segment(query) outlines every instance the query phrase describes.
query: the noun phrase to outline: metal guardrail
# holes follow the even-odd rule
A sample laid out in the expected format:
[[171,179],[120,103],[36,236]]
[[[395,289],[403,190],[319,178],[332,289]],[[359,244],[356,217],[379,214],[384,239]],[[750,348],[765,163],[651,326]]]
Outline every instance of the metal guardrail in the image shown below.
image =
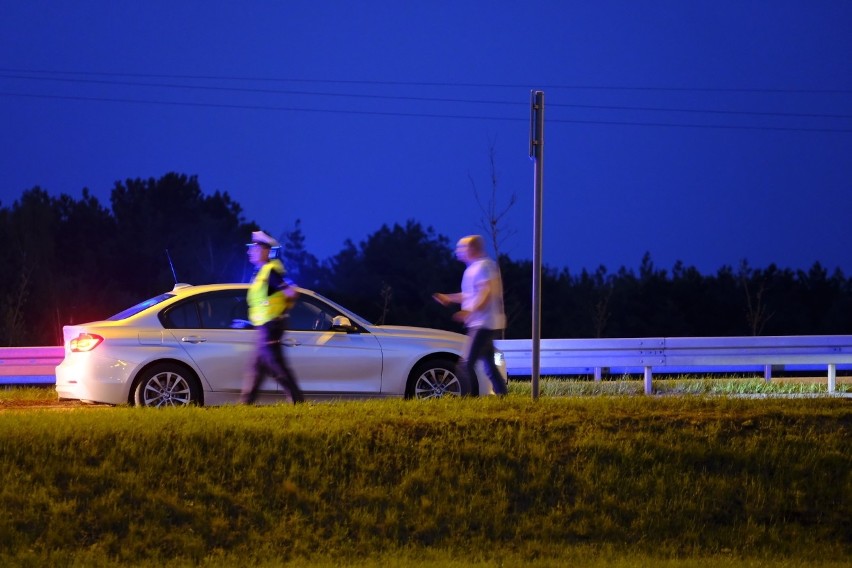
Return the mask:
[[[542,339],[540,345],[540,370],[542,374],[559,375],[592,375],[599,381],[603,375],[644,374],[645,393],[650,394],[653,373],[733,373],[762,372],[768,382],[775,371],[805,371],[826,372],[829,393],[836,392],[836,370],[852,369],[852,336],[839,336],[708,337],[597,339]],[[64,358],[64,348],[60,346],[0,348],[0,385],[55,384],[55,368]],[[497,340],[496,345],[504,352],[509,375],[530,375],[532,359],[532,343],[530,339],[520,340]]]
[[64,346],[47,346],[45,347],[20,347],[0,348],[0,385],[24,385],[55,384],[55,367],[64,359]]
[[[609,339],[542,339],[540,345],[540,369],[542,374],[562,375],[590,374],[600,381],[603,374],[644,374],[645,394],[651,394],[653,373],[720,373],[763,372],[765,380],[770,381],[774,371],[814,371],[827,373],[828,392],[836,392],[836,369],[852,369],[852,336],[773,336],[769,337],[700,337]],[[495,345],[503,351],[510,374],[527,374],[531,372],[532,340],[498,340]]]

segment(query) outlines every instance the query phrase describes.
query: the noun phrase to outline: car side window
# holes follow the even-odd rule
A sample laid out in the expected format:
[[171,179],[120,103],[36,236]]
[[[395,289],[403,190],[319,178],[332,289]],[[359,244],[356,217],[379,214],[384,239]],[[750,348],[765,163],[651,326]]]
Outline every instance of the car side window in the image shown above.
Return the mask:
[[330,312],[330,307],[319,303],[312,298],[303,295],[299,298],[294,306],[288,313],[288,329],[296,331],[327,331],[331,329],[333,317],[338,314]]
[[172,307],[167,310],[163,315],[161,319],[164,327],[172,329],[196,329],[200,327],[198,313],[196,303],[192,301],[188,301]]
[[201,327],[205,329],[229,329],[233,327],[234,320],[244,320],[247,316],[247,305],[246,298],[244,294],[237,295],[209,294],[200,299],[198,304],[201,321]]
[[174,329],[228,329],[245,326],[235,324],[235,322],[244,322],[247,318],[247,306],[245,294],[241,293],[226,292],[200,295],[172,307],[165,311],[161,317],[164,327]]

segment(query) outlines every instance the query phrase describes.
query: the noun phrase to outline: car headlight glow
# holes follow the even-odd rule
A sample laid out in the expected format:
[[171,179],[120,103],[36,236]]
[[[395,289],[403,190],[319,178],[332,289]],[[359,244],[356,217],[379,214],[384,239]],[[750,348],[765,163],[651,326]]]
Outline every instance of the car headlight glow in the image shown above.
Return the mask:
[[504,364],[504,356],[502,352],[498,350],[494,350],[494,361],[497,366],[500,367]]

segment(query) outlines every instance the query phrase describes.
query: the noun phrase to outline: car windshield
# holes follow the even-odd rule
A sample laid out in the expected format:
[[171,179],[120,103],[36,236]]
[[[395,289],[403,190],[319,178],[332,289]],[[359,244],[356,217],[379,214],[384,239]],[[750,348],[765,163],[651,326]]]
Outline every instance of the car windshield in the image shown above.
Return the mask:
[[136,305],[114,315],[108,318],[107,321],[117,321],[125,319],[134,315],[150,307],[158,304],[170,298],[174,297],[174,294],[170,293],[165,293],[144,301]]
[[344,314],[353,319],[360,325],[365,326],[371,326],[375,324],[348,309],[344,308],[335,302],[327,298],[316,292],[312,292],[315,296]]

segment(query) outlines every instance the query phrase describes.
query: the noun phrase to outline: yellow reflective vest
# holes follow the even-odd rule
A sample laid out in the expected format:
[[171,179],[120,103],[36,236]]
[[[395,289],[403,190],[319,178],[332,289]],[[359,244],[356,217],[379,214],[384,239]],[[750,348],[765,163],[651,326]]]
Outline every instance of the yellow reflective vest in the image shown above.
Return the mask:
[[249,319],[254,326],[259,326],[279,317],[287,310],[287,300],[282,290],[277,290],[269,295],[269,279],[271,271],[275,270],[283,276],[285,272],[284,265],[277,259],[269,261],[260,268],[253,279],[247,294],[248,312]]

